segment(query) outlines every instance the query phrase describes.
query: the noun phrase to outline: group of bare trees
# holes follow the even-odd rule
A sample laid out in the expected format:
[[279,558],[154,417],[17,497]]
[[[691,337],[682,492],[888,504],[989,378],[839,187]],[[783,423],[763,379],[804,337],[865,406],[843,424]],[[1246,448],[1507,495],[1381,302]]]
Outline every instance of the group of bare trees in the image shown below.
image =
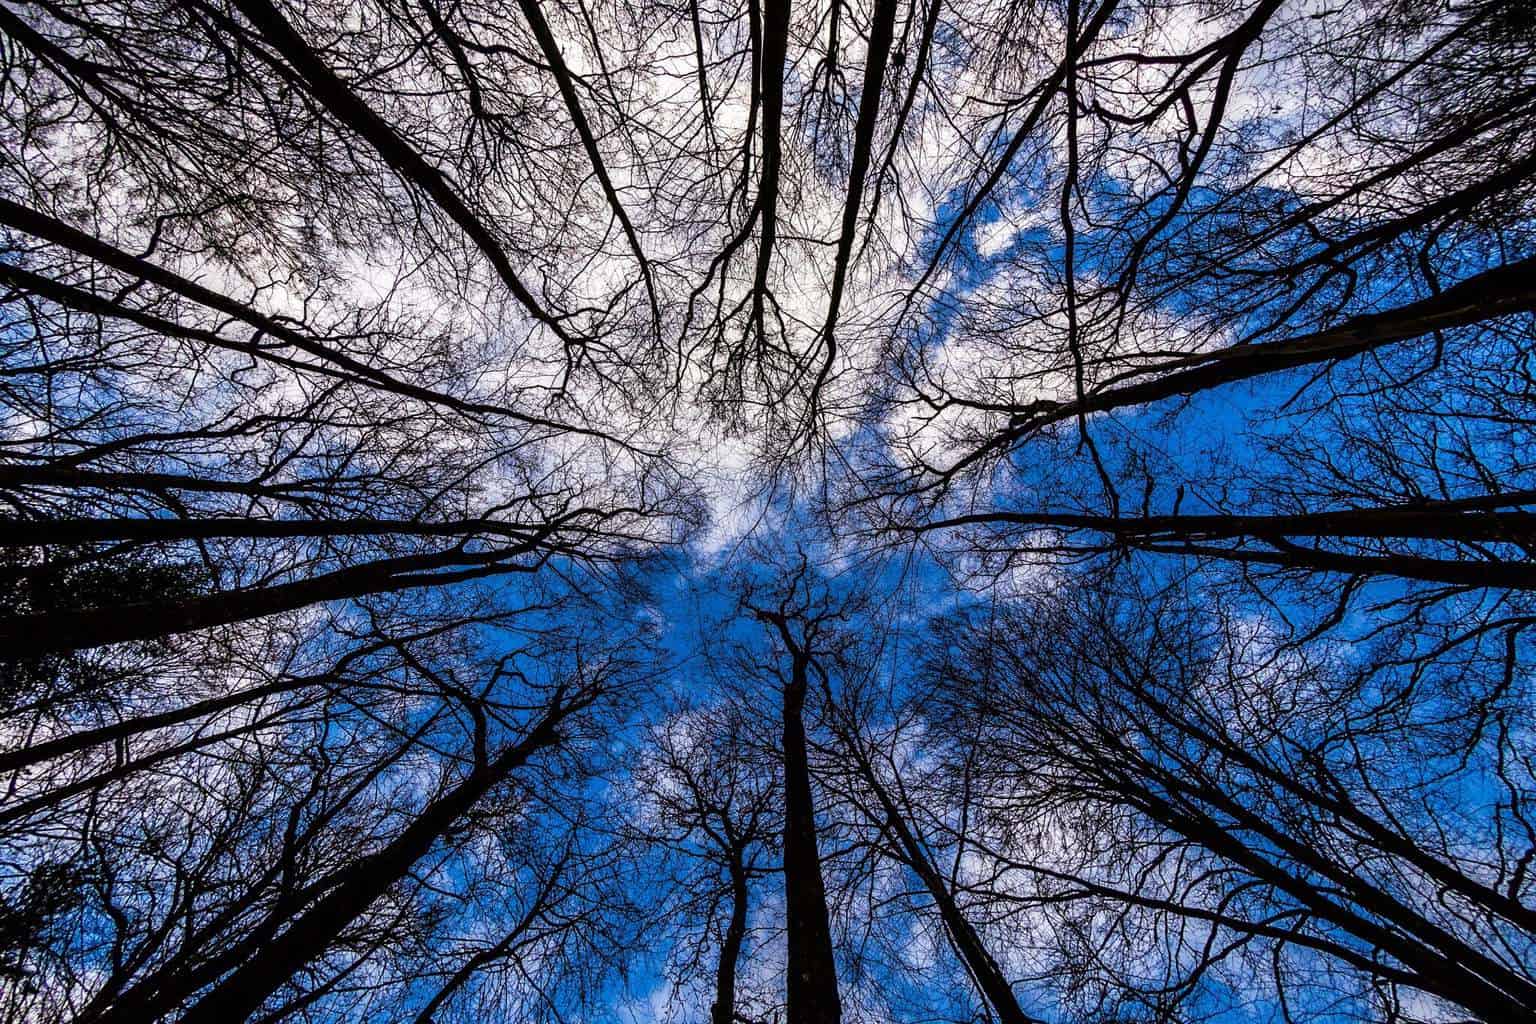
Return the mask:
[[[694,686],[710,702],[671,714],[653,747],[639,819],[651,838],[683,853],[692,916],[673,983],[699,1006],[704,979],[715,985],[713,1007],[746,1006],[791,1020],[894,1019],[925,1013],[952,1020],[1140,1022],[1243,1019],[1256,1011],[1286,1020],[1529,1020],[1536,1011],[1536,925],[1530,899],[1536,840],[1529,800],[1536,764],[1523,724],[1532,698],[1518,630],[1502,633],[1503,656],[1475,657],[1461,639],[1414,657],[1401,629],[1359,645],[1284,635],[1236,591],[1212,590],[1203,576],[1153,580],[1128,570],[989,597],[904,630],[874,596],[792,558],[776,563],[779,579],[738,583],[732,641],[706,647],[714,675]],[[767,893],[760,889],[761,856],[782,877]]]
[[1536,587],[1536,17],[1522,0],[1034,0],[1030,2],[653,0],[0,0],[0,1020],[68,1022],[675,1020],[738,1024],[905,1020],[1057,1024],[1536,1021],[1536,733],[1530,684]]

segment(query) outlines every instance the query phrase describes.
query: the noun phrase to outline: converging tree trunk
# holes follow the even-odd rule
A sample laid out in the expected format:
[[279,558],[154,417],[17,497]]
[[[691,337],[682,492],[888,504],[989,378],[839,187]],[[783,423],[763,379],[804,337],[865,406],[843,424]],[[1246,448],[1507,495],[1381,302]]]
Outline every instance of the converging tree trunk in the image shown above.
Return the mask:
[[[326,891],[301,911],[269,928],[255,930],[250,937],[261,941],[242,943],[239,959],[225,958],[220,964],[228,973],[187,1009],[179,1020],[199,1024],[218,1024],[251,1018],[259,1007],[317,956],[321,955],[352,923],[395,884],[494,787],[503,782],[536,753],[561,741],[560,723],[596,698],[585,694],[578,699],[553,706],[523,739],[509,746],[493,759],[479,765],[456,787],[427,806],[400,833],[377,852],[359,859],[327,880]],[[175,1011],[180,1003],[212,979],[200,970],[172,979],[152,992],[120,999],[93,1020],[97,1024],[129,1024],[133,1021],[156,1020]]]
[[845,733],[845,747],[854,761],[857,773],[875,796],[885,819],[882,825],[895,838],[902,860],[917,877],[932,900],[953,946],[983,997],[1003,1024],[1041,1024],[1023,1011],[1004,973],[957,902],[954,893],[934,863],[914,826],[902,812],[888,788],[880,779],[868,756],[852,733]]
[[812,622],[797,639],[790,615],[783,609],[754,608],[758,619],[773,626],[784,644],[791,665],[782,687],[782,750],[784,761],[784,809],[783,870],[785,891],[787,947],[786,978],[786,1024],[839,1024],[841,1008],[825,888],[822,873],[804,717],[810,669],[814,655],[808,644],[819,624]]
[[841,1010],[820,860],[803,716],[806,693],[805,665],[797,655],[793,681],[785,688],[783,702],[783,749],[785,764],[784,876],[787,920],[786,1017],[789,1024],[838,1024]]
[[740,848],[734,848],[729,854],[728,866],[730,890],[728,899],[730,910],[725,932],[718,955],[715,984],[715,998],[711,1005],[711,1019],[714,1024],[734,1024],[736,1017],[736,979],[742,947],[746,932],[750,897],[745,866]]

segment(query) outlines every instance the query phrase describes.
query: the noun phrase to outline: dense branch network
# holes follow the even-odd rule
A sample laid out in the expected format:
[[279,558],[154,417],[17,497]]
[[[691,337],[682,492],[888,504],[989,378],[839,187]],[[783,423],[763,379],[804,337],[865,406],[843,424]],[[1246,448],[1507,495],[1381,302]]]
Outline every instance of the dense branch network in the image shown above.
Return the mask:
[[710,1024],[997,1020],[1007,1024],[1536,1021],[1536,763],[1529,677],[1536,612],[1536,19],[1520,0],[1334,5],[1293,2],[624,0],[0,0],[0,1020],[60,1022],[709,1020]]

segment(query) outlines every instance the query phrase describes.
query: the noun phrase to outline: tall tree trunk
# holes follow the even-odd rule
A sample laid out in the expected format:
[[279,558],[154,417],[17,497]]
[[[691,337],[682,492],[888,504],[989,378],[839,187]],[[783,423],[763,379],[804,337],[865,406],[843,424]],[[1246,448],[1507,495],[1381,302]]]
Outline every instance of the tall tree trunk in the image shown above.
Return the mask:
[[786,988],[787,1024],[839,1024],[840,1004],[831,940],[824,884],[821,872],[803,716],[807,684],[807,657],[801,652],[794,652],[793,676],[783,693],[783,744],[785,768],[785,824],[783,862],[785,886],[788,946]]
[[735,1018],[735,981],[738,962],[746,930],[749,897],[746,869],[742,859],[742,849],[738,847],[730,850],[731,860],[729,866],[731,881],[731,914],[719,955],[716,980],[716,996],[711,1008],[711,1024],[732,1024]]
[[[1357,357],[1385,346],[1536,309],[1536,258],[1530,257],[1481,272],[1439,293],[1396,308],[1355,317],[1312,334],[1265,342],[1243,342],[1174,359],[1156,369],[1156,378],[1119,384],[1067,401],[1041,399],[1016,409],[1010,426],[988,445],[1010,444],[1049,425],[1077,416],[1188,395],[1278,372]],[[1528,158],[1518,165],[1514,180],[1536,171],[1536,158]]]
[[525,763],[535,751],[559,741],[554,720],[546,719],[525,739],[506,750],[494,761],[474,773],[455,790],[430,806],[382,851],[357,863],[344,880],[297,919],[279,936],[192,1006],[181,1019],[182,1024],[226,1024],[231,1021],[246,1020],[274,992],[313,959],[320,955],[343,930],[406,874],[440,837],[492,788]]
[[[1520,975],[1428,922],[1389,893],[1360,878],[1339,880],[1343,869],[1331,870],[1327,857],[1294,842],[1280,849],[1296,858],[1300,871],[1283,866],[1237,837],[1233,827],[1198,807],[1180,806],[1149,788],[1134,790],[1130,784],[1120,784],[1128,801],[1160,824],[1242,867],[1257,879],[1292,896],[1318,918],[1338,926],[1396,960],[1418,976],[1422,989],[1470,1010],[1487,1021],[1536,1021],[1536,987]],[[1237,823],[1250,828],[1262,819],[1251,816]],[[1321,880],[1302,873],[1309,870],[1321,876]]]
[[[1480,553],[1441,557],[1395,550],[1378,542],[1396,538],[1470,546],[1498,543],[1528,546],[1536,535],[1536,514],[1523,509],[1501,511],[1495,506],[1531,503],[1530,490],[1427,503],[1418,507],[1394,506],[1279,515],[1154,515],[1126,516],[1043,511],[979,513],[926,523],[912,532],[990,524],[1098,533],[1104,539],[1061,544],[1075,550],[1106,550],[1127,546],[1157,552],[1200,555],[1231,561],[1292,569],[1366,576],[1381,575],[1466,586],[1536,590],[1536,572],[1527,558],[1514,554],[1504,557]],[[1377,542],[1363,552],[1303,545],[1303,540],[1336,538],[1356,545]]]
[[923,884],[935,905],[952,943],[982,994],[1002,1024],[1040,1024],[1022,1010],[1004,974],[955,900],[953,894],[928,856],[915,831],[900,812],[888,790],[879,780],[871,764],[850,735],[846,742],[854,754],[859,772],[878,799],[890,830],[896,836],[906,862]]
[[534,530],[532,539],[513,547],[470,552],[455,548],[424,554],[385,558],[294,581],[206,595],[178,602],[147,602],[46,613],[27,614],[0,618],[0,644],[13,659],[141,640],[218,626],[285,612],[329,601],[356,599],[375,594],[442,585],[499,573],[529,571],[510,559],[534,550],[555,529],[553,525]]
[[[360,858],[333,876],[325,894],[289,920],[285,929],[273,939],[274,928],[263,929],[265,940],[256,945],[243,943],[234,961],[238,966],[184,1013],[181,1024],[229,1024],[250,1019],[263,1002],[324,951],[354,921],[415,865],[485,794],[523,765],[539,750],[559,743],[558,723],[595,699],[590,697],[554,707],[525,738],[507,748],[493,760],[480,766],[453,790],[428,805],[397,837],[373,854]],[[127,1024],[158,1019],[174,1011],[177,1005],[205,982],[200,976],[192,985],[170,983],[143,999],[122,999],[96,1019],[96,1024]]]
[[[281,680],[202,701],[169,711],[126,719],[113,724],[57,737],[28,746],[0,752],[0,773],[13,772],[90,748],[110,743],[124,747],[128,739],[150,732],[216,714],[221,711],[260,700],[265,697],[335,682],[339,678],[327,673]],[[116,768],[126,767],[126,758]]]

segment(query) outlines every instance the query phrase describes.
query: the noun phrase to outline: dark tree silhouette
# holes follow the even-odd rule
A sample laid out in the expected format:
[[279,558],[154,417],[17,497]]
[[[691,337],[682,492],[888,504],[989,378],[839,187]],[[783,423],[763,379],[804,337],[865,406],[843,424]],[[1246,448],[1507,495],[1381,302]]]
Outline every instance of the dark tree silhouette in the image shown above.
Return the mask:
[[[1486,1019],[1530,1019],[1533,990],[1528,950],[1536,921],[1528,906],[1529,836],[1487,850],[1467,841],[1517,811],[1520,784],[1509,772],[1512,738],[1503,726],[1485,729],[1484,714],[1502,719],[1505,693],[1467,707],[1428,680],[1393,679],[1347,662],[1314,662],[1256,636],[1219,608],[1106,587],[963,618],[944,626],[933,666],[935,722],[967,739],[981,781],[972,784],[979,813],[1028,829],[1051,820],[1071,833],[1079,829],[1110,829],[1110,837],[1080,839],[1089,848],[1110,841],[1127,851],[1125,866],[1107,877],[1090,867],[1094,854],[1054,856],[1042,849],[1036,862],[1015,846],[993,853],[1012,870],[1034,875],[1039,895],[1029,899],[1119,907],[1128,928],[1147,911],[1184,920],[1193,960],[1175,989],[1249,947],[1262,947],[1283,998],[1306,1006],[1306,954],[1321,954],[1345,974],[1355,973],[1383,1014],[1401,1003],[1403,988],[1417,989]],[[1455,809],[1453,792],[1483,776],[1517,801]]]
[[[692,972],[710,975],[709,1019],[714,1024],[732,1024],[741,1018],[737,983],[749,934],[755,880],[775,869],[766,859],[777,846],[782,831],[781,790],[747,709],[729,696],[720,705],[681,708],[653,730],[650,758],[636,774],[645,794],[645,818],[638,827],[647,843],[661,845],[682,855],[685,861],[676,900],[708,909],[701,915],[705,932],[678,971],[680,983]],[[704,939],[718,933],[712,972],[695,966],[709,956]]]
[[823,591],[803,554],[781,585],[766,594],[749,587],[741,599],[742,607],[773,633],[780,656],[771,666],[781,692],[781,714],[784,810],[782,848],[787,947],[785,972],[786,1020],[798,1024],[837,1024],[841,1019],[841,1006],[818,832],[816,804],[812,784],[805,716],[812,674],[824,671],[817,659],[826,655],[823,645],[836,622],[848,612]]
[[995,1020],[1013,1024],[1522,1021],[1536,1015],[1531,640],[1536,622],[1536,17],[1522,0],[1194,3],[1183,0],[761,0],[0,0],[0,1017],[7,1021],[670,1020],[719,1024]]

